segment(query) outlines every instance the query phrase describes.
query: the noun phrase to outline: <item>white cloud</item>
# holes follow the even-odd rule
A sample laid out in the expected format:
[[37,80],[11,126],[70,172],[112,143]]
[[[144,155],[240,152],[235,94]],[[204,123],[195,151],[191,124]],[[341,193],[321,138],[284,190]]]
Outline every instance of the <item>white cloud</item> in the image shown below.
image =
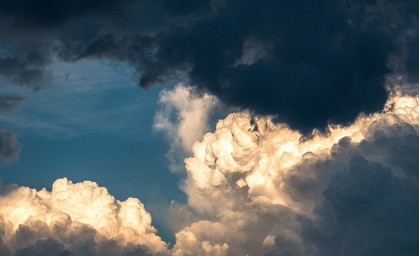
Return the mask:
[[164,90],[160,93],[159,104],[163,107],[156,113],[153,126],[154,130],[164,132],[169,138],[171,142],[171,146],[168,157],[171,162],[171,169],[176,171],[184,169],[178,165],[183,165],[183,158],[191,153],[191,149],[194,142],[199,140],[205,132],[209,130],[209,126],[208,122],[211,111],[217,102],[216,98],[206,93],[198,94],[195,92],[193,87],[187,87],[179,84],[172,90]]
[[199,221],[177,233],[176,236],[177,243],[172,250],[172,255],[177,256],[191,255],[202,256],[224,256],[228,255],[228,246],[225,242],[219,241],[223,239],[226,232],[224,225],[215,222],[203,221]]
[[[15,186],[2,186],[0,192],[0,213],[2,217],[0,224],[0,255],[25,255],[29,252],[43,253],[47,250],[54,250],[61,255],[121,255],[196,255],[200,256],[249,255],[417,255],[419,221],[416,214],[419,210],[417,199],[419,190],[419,97],[393,95],[382,113],[359,117],[352,125],[330,127],[327,135],[316,131],[308,138],[282,124],[275,124],[270,117],[253,116],[247,112],[234,113],[219,121],[214,132],[205,134],[202,140],[193,143],[191,156],[185,160],[187,174],[182,187],[188,197],[188,206],[173,202],[173,220],[178,219],[182,224],[177,225],[176,242],[170,251],[151,225],[151,217],[139,200],[130,198],[123,202],[117,200],[96,183],[88,181],[74,184],[66,179],[56,180],[51,191]],[[213,99],[193,96],[182,86],[162,93],[161,102],[167,106],[156,119],[156,125],[172,136],[174,145],[185,151],[204,129]],[[173,121],[171,110],[176,113]]]
[[[361,173],[359,179],[364,180],[371,179],[367,175],[382,175],[389,167],[396,183],[399,176],[410,173],[401,167],[402,160],[415,152],[419,152],[419,145],[412,144],[415,140],[405,140],[403,136],[419,136],[419,97],[395,95],[390,99],[383,112],[367,116],[360,116],[351,126],[337,126],[329,127],[329,133],[325,134],[314,131],[312,138],[305,138],[299,132],[289,129],[286,125],[273,123],[271,117],[255,117],[247,112],[233,113],[218,122],[215,132],[205,134],[202,141],[196,142],[193,146],[193,156],[185,160],[187,172],[187,177],[183,188],[188,196],[188,203],[205,221],[196,221],[176,234],[177,240],[174,248],[178,250],[186,249],[192,255],[207,255],[207,248],[219,248],[213,255],[260,255],[264,253],[291,255],[336,255],[332,253],[325,253],[323,243],[303,236],[308,226],[307,222],[315,222],[327,217],[315,210],[324,208],[326,203],[333,205],[332,196],[325,196],[326,191],[335,191],[330,182],[341,172],[345,173],[357,168],[365,169],[365,173]],[[362,204],[363,196],[368,197],[368,187],[362,187],[365,191],[354,203],[353,208],[357,208],[357,203]],[[399,139],[378,147],[384,138],[394,138]],[[411,169],[415,158],[410,156],[404,166]],[[391,151],[402,140],[399,151],[405,150],[405,155]],[[340,182],[338,186],[343,186],[352,179],[351,173],[347,180]],[[362,228],[363,223],[357,223],[355,219],[351,219],[354,225]],[[410,142],[416,151],[406,150]],[[218,236],[214,237],[215,230],[223,230]],[[350,191],[343,190],[339,192],[350,195]],[[414,208],[412,204],[407,204],[407,209]],[[209,227],[209,223],[221,228]],[[358,161],[358,156],[367,162]],[[358,255],[367,252],[360,250]],[[418,172],[413,168],[410,172]],[[404,213],[400,213],[402,219]]]
[[71,255],[83,255],[90,251],[92,255],[121,255],[137,249],[150,254],[159,254],[164,255],[168,254],[167,245],[156,234],[156,230],[151,224],[151,217],[139,200],[134,198],[129,198],[125,201],[116,200],[104,187],[99,187],[96,183],[89,181],[78,183],[73,183],[65,178],[54,181],[52,192],[45,189],[39,191],[27,187],[11,186],[3,186],[0,198],[0,210],[2,231],[0,237],[3,243],[8,247],[11,252],[24,251],[26,247],[44,244],[50,245],[52,243],[71,252]]

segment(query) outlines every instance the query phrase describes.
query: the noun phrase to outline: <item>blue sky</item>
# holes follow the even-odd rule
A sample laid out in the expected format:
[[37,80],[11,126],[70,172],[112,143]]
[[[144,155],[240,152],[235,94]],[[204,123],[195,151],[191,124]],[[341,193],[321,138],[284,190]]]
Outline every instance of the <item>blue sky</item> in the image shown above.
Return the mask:
[[14,183],[39,189],[45,187],[49,190],[56,179],[66,177],[76,182],[91,180],[107,188],[117,199],[124,200],[128,197],[138,197],[155,217],[153,223],[167,240],[173,240],[173,235],[167,226],[161,222],[162,208],[168,207],[171,200],[185,201],[184,194],[177,188],[182,174],[173,174],[168,168],[168,161],[165,156],[170,145],[163,134],[153,131],[153,120],[155,113],[159,108],[157,104],[159,93],[163,87],[154,87],[148,90],[139,89],[133,78],[134,69],[126,64],[97,60],[84,60],[77,63],[54,63],[51,68],[54,76],[40,91],[34,91],[24,88],[9,87],[10,91],[18,92],[27,98],[20,108],[11,114],[3,114],[0,118],[0,127],[14,131],[22,148],[19,161],[2,165],[0,173],[3,183]]

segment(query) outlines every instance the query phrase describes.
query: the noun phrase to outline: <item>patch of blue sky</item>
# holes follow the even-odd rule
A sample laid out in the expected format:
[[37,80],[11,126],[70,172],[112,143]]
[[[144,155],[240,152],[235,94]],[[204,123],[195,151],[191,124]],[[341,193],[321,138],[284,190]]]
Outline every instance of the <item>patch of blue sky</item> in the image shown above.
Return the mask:
[[130,131],[142,128],[141,121],[154,110],[159,88],[156,87],[146,92],[141,90],[137,87],[133,78],[134,68],[124,64],[91,60],[82,60],[76,64],[58,62],[54,63],[52,73],[56,74],[39,92],[33,92],[29,90],[17,92],[24,95],[27,99],[17,111],[11,115],[1,115],[0,121],[4,127],[7,126],[19,134],[23,134],[29,129],[29,133],[44,136],[69,137],[88,133],[105,132],[122,135]]
[[[158,95],[161,87],[154,87],[146,91],[137,86],[134,77],[134,69],[127,64],[90,60],[83,60],[76,63],[56,62],[50,67],[54,77],[37,92],[24,88],[13,86],[3,86],[1,93],[23,95],[28,99],[11,114],[0,114],[0,127],[15,133],[19,140],[23,149],[18,162],[0,167],[0,176],[4,183],[14,183],[39,189],[46,187],[50,190],[52,182],[58,178],[67,177],[75,182],[86,180],[92,180],[109,189],[110,193],[121,199],[129,197],[138,197],[154,217],[153,223],[158,229],[160,234],[169,241],[173,240],[173,234],[163,223],[159,223],[160,215],[164,214],[161,209],[169,206],[171,200],[185,201],[184,195],[179,189],[180,174],[173,174],[168,170],[165,155],[169,147],[168,143],[162,135],[154,133],[152,128],[153,118],[157,108]],[[166,202],[155,202],[154,198],[165,198]]]

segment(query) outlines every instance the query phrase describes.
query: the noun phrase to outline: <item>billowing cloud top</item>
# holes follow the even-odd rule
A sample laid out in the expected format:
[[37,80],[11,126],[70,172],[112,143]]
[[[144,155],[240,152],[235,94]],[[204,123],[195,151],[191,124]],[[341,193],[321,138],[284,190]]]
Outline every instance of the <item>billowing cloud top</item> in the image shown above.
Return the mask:
[[419,223],[413,213],[417,211],[419,190],[417,157],[419,152],[419,98],[407,96],[395,96],[390,99],[384,112],[359,117],[352,126],[331,126],[327,134],[318,133],[309,138],[283,124],[274,124],[269,117],[253,117],[248,112],[234,113],[219,121],[215,132],[206,134],[202,141],[195,143],[193,148],[194,156],[185,160],[188,176],[184,185],[190,207],[201,215],[203,219],[193,223],[176,234],[177,242],[173,249],[174,255],[394,255],[414,255],[419,252],[415,244],[419,241],[415,230]]
[[[395,93],[388,101],[382,112],[359,116],[353,124],[348,126],[330,126],[328,134],[317,132],[307,137],[283,124],[275,124],[270,117],[253,116],[248,112],[233,113],[218,122],[215,131],[205,134],[202,140],[194,143],[191,156],[185,160],[187,174],[182,187],[188,197],[188,205],[173,204],[172,214],[182,214],[186,219],[186,225],[176,232],[176,243],[171,248],[156,235],[156,231],[151,225],[151,217],[138,199],[130,198],[123,202],[116,200],[106,189],[90,181],[75,184],[64,178],[54,182],[51,192],[13,185],[1,186],[0,194],[1,238],[0,255],[131,255],[219,256],[236,255],[311,255],[315,256],[344,255],[418,255],[419,222],[417,218],[419,186],[417,157],[419,153],[419,98]],[[167,95],[185,90],[180,86]]]
[[55,181],[50,192],[45,189],[39,191],[25,187],[11,186],[2,186],[0,200],[1,232],[1,255],[111,255],[167,255],[167,245],[156,234],[156,229],[151,226],[151,215],[144,209],[144,205],[137,199],[130,198],[122,202],[117,200],[103,187],[99,187],[96,183],[88,181],[75,184],[65,178]]
[[77,0],[73,1],[5,0],[0,2],[0,36],[1,42],[0,75],[8,81],[37,88],[49,77],[48,66],[56,58],[67,61],[75,61],[85,58],[105,58],[129,63],[138,68],[140,86],[147,87],[178,75],[188,77],[190,83],[219,97],[224,103],[249,109],[257,113],[276,115],[279,120],[286,122],[292,127],[306,132],[314,128],[324,128],[329,123],[345,123],[354,120],[360,112],[371,113],[381,110],[387,98],[384,82],[386,76],[393,72],[413,80],[416,76],[418,36],[417,14],[419,9],[416,1],[367,1],[359,0],[293,1],[209,0],[191,1],[187,0],[177,1],[164,0],[150,1],[113,1]]

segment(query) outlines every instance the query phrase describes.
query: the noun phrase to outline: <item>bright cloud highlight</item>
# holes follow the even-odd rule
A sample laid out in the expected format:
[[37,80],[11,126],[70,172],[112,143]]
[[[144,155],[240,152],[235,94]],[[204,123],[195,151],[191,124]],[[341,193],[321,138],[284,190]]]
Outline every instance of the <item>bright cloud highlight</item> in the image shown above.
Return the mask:
[[64,178],[55,181],[50,192],[45,189],[39,191],[25,187],[20,187],[15,185],[3,186],[0,198],[0,210],[2,231],[0,237],[3,244],[3,255],[12,255],[22,253],[29,247],[39,247],[40,252],[47,254],[50,246],[60,248],[71,255],[130,255],[135,252],[140,252],[144,255],[167,255],[167,245],[156,234],[156,230],[151,224],[151,217],[139,200],[134,198],[129,198],[125,201],[116,200],[104,187],[99,187],[95,182],[87,181],[74,183]]

